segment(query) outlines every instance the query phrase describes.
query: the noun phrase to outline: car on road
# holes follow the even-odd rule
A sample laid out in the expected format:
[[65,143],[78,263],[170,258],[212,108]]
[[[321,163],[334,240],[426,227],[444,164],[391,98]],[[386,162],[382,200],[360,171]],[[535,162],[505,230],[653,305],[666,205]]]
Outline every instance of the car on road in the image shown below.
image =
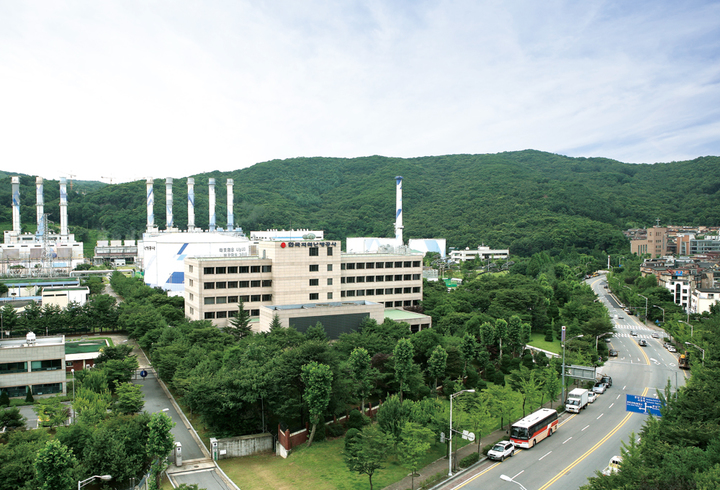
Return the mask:
[[597,393],[598,394],[602,394],[605,392],[607,388],[607,384],[602,382],[596,382],[594,386],[593,387],[593,392]]
[[612,342],[612,338],[610,337],[606,337],[605,340],[606,343],[608,343]]
[[608,354],[609,357],[617,357],[619,352],[613,349],[609,349]]
[[597,399],[598,395],[593,391],[588,393],[588,403],[592,403]]
[[636,336],[638,335],[637,332],[633,331],[630,331],[630,335],[632,336]]
[[676,348],[674,346],[670,345],[669,347],[668,345],[668,351],[672,353],[673,353],[677,352]]
[[603,374],[601,378],[600,377],[600,382],[604,383],[606,384],[608,388],[612,386],[613,382],[612,381],[612,377]]
[[515,447],[512,442],[508,441],[501,441],[496,444],[488,451],[487,455],[488,459],[500,461],[504,461],[505,457],[512,457]]
[[657,338],[655,339],[659,338],[659,334],[657,333],[652,333],[651,336],[653,338]]
[[638,341],[638,345],[643,347],[647,346],[647,343],[645,339],[639,339]]

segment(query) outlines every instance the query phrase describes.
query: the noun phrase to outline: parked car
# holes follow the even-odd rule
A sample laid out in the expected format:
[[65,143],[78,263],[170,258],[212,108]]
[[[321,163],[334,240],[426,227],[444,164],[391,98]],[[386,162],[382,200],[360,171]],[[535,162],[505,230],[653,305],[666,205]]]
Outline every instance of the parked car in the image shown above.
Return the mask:
[[670,345],[668,348],[668,351],[672,353],[678,352],[677,351],[674,346]]
[[593,387],[593,392],[597,393],[598,394],[603,394],[606,390],[607,388],[607,384],[602,382],[597,382]]
[[606,343],[610,343],[612,340],[612,338],[610,337],[606,337],[605,340]]
[[592,403],[597,399],[598,395],[593,391],[588,393],[588,402],[591,403]]
[[662,345],[667,349],[673,344],[668,343],[670,342],[666,342]]
[[601,382],[606,384],[608,388],[612,386],[613,382],[612,381],[612,377],[611,377],[607,375],[601,375],[600,382]]
[[619,352],[613,349],[609,349],[608,356],[611,357],[617,357]]
[[512,457],[515,447],[512,442],[508,441],[501,441],[493,446],[488,452],[487,455],[488,459],[502,461],[507,457]]

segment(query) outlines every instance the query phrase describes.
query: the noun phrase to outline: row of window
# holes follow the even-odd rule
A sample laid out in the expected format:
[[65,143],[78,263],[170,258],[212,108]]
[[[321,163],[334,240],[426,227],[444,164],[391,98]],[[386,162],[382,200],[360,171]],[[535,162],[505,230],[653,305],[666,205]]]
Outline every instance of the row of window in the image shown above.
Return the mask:
[[265,294],[261,295],[246,295],[234,296],[204,297],[204,305],[227,304],[237,304],[241,299],[244,303],[247,302],[272,302],[272,294]]
[[362,276],[348,277],[341,277],[341,284],[350,283],[361,283],[403,281],[417,281],[421,279],[421,274],[397,274],[395,275]]
[[203,283],[203,289],[207,290],[212,289],[226,289],[249,288],[268,287],[272,287],[272,280],[254,280],[250,281],[228,281],[206,282]]
[[[33,395],[41,395],[57,393],[62,393],[62,383],[51,383],[47,384],[30,385],[31,391]],[[3,387],[0,392],[5,391],[9,397],[22,397],[26,396],[27,386],[23,385],[21,386],[17,386]]]
[[[237,309],[233,311],[222,311],[204,312],[204,319],[222,319],[236,317],[238,313]],[[251,317],[258,317],[260,313],[259,314],[259,309],[252,309],[247,311]],[[192,307],[190,313],[193,314]]]
[[341,263],[341,270],[373,269],[392,268],[400,268],[421,267],[421,261],[396,261],[392,262],[388,261],[389,262],[377,262],[355,263]]
[[[32,372],[62,369],[62,359],[55,359],[53,360],[30,361],[30,367]],[[11,363],[0,363],[0,375],[5,374],[28,372],[27,362],[15,362]]]
[[[234,266],[212,267],[204,267],[203,272],[205,275],[214,274],[260,273],[267,273],[272,272],[272,265],[259,265],[257,266]],[[189,266],[189,272],[193,271],[193,266]]]
[[421,292],[419,287],[410,288],[409,286],[404,288],[396,288],[374,289],[352,290],[345,291],[341,291],[341,297],[369,296],[378,295],[404,294],[419,293]]

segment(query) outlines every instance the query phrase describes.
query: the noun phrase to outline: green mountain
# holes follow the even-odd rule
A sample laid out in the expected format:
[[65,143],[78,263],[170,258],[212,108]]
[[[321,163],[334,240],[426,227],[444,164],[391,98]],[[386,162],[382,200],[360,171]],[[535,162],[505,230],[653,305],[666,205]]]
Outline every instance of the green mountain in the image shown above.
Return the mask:
[[[530,150],[486,155],[454,155],[403,159],[377,156],[358,158],[297,158],[265,162],[233,172],[212,172],[195,175],[196,226],[208,227],[208,178],[216,178],[217,226],[226,226],[225,178],[234,178],[235,225],[246,230],[304,228],[325,230],[328,238],[341,239],[350,236],[394,237],[395,175],[403,175],[404,238],[447,238],[449,246],[473,248],[483,243],[497,248],[511,247],[511,252],[522,255],[573,246],[583,250],[600,249],[614,252],[628,248],[622,229],[650,226],[659,218],[662,224],[720,225],[720,157],[702,157],[691,161],[651,164],[629,164],[602,158],[574,158]],[[139,181],[70,194],[69,225],[105,230],[108,238],[140,238],[145,227],[145,182]],[[186,178],[174,179],[174,224],[182,230],[187,224]],[[165,222],[164,179],[155,180],[155,222],[162,230]],[[34,216],[34,192],[23,193],[23,216]],[[9,178],[0,178],[0,202],[9,202]],[[51,184],[45,184],[47,211],[58,213],[47,194]]]

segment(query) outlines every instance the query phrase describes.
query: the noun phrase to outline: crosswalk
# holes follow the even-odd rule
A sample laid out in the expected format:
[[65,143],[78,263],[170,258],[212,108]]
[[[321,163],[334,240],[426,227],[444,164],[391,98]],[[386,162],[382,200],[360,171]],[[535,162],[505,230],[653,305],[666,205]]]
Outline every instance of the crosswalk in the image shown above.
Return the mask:
[[650,335],[639,334],[634,336],[629,334],[630,333],[616,333],[612,336],[615,337],[630,337],[640,339],[651,339],[654,338]]

